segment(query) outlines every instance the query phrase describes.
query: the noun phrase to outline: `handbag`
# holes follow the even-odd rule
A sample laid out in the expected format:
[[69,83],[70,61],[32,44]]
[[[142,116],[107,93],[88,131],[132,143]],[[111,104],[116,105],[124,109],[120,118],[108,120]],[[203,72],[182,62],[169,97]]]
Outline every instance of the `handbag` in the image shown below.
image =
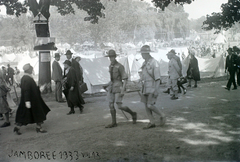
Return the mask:
[[177,82],[177,85],[182,85],[186,83],[187,83],[187,81],[186,77],[180,77]]
[[88,89],[87,85],[84,81],[80,86],[80,92],[83,93],[87,91]]

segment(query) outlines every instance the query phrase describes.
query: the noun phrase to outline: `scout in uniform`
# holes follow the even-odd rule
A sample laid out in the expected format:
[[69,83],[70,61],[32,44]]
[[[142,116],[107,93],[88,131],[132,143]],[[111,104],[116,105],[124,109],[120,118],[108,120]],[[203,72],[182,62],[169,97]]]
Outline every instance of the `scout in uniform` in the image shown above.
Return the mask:
[[155,103],[158,96],[158,92],[160,83],[160,68],[159,64],[150,54],[151,51],[149,46],[148,45],[144,45],[141,49],[141,54],[143,59],[145,60],[141,68],[142,72],[141,74],[142,88],[141,102],[145,103],[145,107],[147,114],[147,115],[150,121],[150,123],[145,127],[142,129],[147,129],[156,127],[154,119],[152,112],[156,113],[160,118],[161,125],[164,125],[166,120],[164,113],[160,112],[155,106]]
[[134,112],[126,106],[122,106],[122,101],[124,94],[124,92],[126,85],[128,77],[126,73],[123,65],[118,62],[117,63],[116,56],[117,56],[115,51],[113,50],[109,50],[108,55],[105,57],[109,57],[111,63],[109,67],[110,76],[111,80],[107,85],[102,88],[106,89],[107,87],[107,93],[108,91],[107,98],[107,99],[109,102],[110,111],[112,119],[112,123],[106,126],[106,128],[110,128],[115,127],[117,126],[116,117],[116,111],[114,107],[114,103],[116,103],[118,108],[119,109],[128,113],[131,114],[133,122],[133,124],[135,124],[137,119],[137,114],[138,113]]

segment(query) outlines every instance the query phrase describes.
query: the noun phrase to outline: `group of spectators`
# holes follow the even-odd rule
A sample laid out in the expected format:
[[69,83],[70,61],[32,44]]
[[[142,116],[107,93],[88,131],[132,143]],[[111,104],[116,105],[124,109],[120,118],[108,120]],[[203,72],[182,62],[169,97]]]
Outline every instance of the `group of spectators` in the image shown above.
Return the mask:
[[167,56],[169,60],[168,71],[169,76],[168,77],[167,86],[167,90],[166,90],[162,92],[167,93],[171,95],[171,99],[174,100],[178,99],[178,94],[183,92],[185,95],[187,91],[186,89],[187,88],[182,85],[188,82],[188,86],[186,87],[191,87],[191,81],[194,80],[194,86],[192,87],[196,88],[197,86],[197,82],[200,81],[200,75],[197,58],[195,56],[196,51],[192,48],[188,48],[188,56],[181,61],[179,57],[173,49],[167,53]]
[[7,66],[7,68],[4,66],[2,66],[3,79],[5,80],[8,85],[13,86],[13,85],[15,82],[17,86],[19,86],[20,76],[19,78],[20,70],[16,67],[15,66],[15,71],[10,65],[9,63]]
[[[79,108],[81,114],[83,111],[83,105],[85,102],[82,96],[81,86],[84,82],[83,77],[83,70],[79,62],[82,59],[79,57],[73,58],[70,49],[65,53],[66,59],[63,63],[65,68],[63,70],[59,64],[59,61],[61,56],[59,53],[55,53],[54,60],[52,64],[52,78],[55,82],[55,98],[57,102],[65,102],[62,96],[62,91],[66,98],[67,104],[70,109],[67,115],[75,114],[75,108]],[[50,109],[42,99],[40,90],[32,76],[33,68],[29,63],[23,66],[24,74],[21,80],[21,100],[17,110],[16,114],[14,132],[20,136],[20,127],[24,125],[36,123],[36,132],[44,133],[48,132],[42,128],[42,125]],[[149,45],[144,45],[139,52],[144,60],[143,64],[139,73],[140,75],[140,80],[142,84],[140,98],[141,96],[141,102],[143,102],[150,122],[144,129],[148,129],[156,127],[153,112],[160,118],[160,125],[164,125],[166,121],[165,114],[158,109],[155,105],[158,96],[161,79],[160,70],[160,65],[150,54],[151,51]],[[178,99],[178,94],[183,92],[186,95],[186,88],[183,84],[188,83],[187,87],[191,87],[191,81],[194,80],[193,88],[197,88],[197,83],[200,79],[200,75],[197,58],[195,56],[195,50],[189,47],[188,51],[188,55],[181,63],[179,56],[177,56],[175,50],[171,50],[166,54],[169,60],[168,69],[168,75],[167,90],[163,93],[170,93],[172,101]],[[106,57],[109,57],[110,62],[109,69],[110,82],[103,87],[107,92],[107,99],[109,103],[110,112],[112,119],[112,123],[106,126],[106,128],[112,128],[117,126],[116,115],[116,110],[114,104],[123,112],[129,113],[132,116],[133,124],[135,124],[137,120],[137,113],[133,111],[127,106],[123,106],[122,100],[126,86],[126,82],[128,78],[123,65],[116,60],[117,55],[114,50],[109,50]],[[0,113],[5,115],[5,123],[0,127],[5,127],[10,126],[9,116],[10,110],[7,100],[7,93],[9,90],[6,83],[6,76],[4,70],[0,70]],[[238,72],[238,79],[239,77],[239,58],[232,47],[227,50],[229,54],[226,59],[226,70],[230,72],[230,77],[226,89],[230,90],[232,83],[234,86],[233,90],[238,89],[235,80],[235,73]],[[7,75],[14,75],[9,71],[12,71],[10,65],[8,65]],[[11,86],[14,83],[10,82]],[[13,79],[9,76],[12,81]]]

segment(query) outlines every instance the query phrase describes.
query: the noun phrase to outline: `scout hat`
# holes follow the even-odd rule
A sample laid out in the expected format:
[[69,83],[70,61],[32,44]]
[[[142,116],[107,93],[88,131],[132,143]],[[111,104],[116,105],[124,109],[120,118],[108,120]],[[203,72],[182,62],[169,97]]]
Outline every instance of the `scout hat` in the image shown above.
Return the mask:
[[104,57],[116,57],[117,55],[115,51],[111,49],[111,50],[108,51],[106,56]]
[[65,60],[63,64],[67,64],[67,65],[71,66],[71,62],[69,60]]
[[142,46],[140,51],[138,52],[143,53],[149,53],[154,51],[151,51],[150,46],[146,45],[145,45],[143,46]]
[[54,58],[59,58],[60,56],[60,54],[59,53],[55,53]]
[[73,53],[69,50],[68,49],[65,55],[72,55]]

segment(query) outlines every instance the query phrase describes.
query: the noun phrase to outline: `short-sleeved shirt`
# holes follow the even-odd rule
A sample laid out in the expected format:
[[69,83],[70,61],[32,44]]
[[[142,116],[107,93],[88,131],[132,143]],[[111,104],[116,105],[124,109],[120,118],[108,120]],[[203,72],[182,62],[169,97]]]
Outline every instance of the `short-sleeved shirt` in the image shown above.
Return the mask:
[[109,67],[109,71],[111,80],[111,83],[109,89],[110,87],[109,91],[112,93],[120,93],[121,91],[121,89],[123,85],[122,80],[128,79],[128,77],[125,71],[125,69],[123,65],[116,61],[115,62],[115,63],[110,65]]
[[142,69],[142,73],[141,80],[143,81],[142,92],[144,94],[153,94],[155,91],[155,85],[156,81],[160,79],[161,78],[160,69],[159,63],[153,58],[151,57],[147,62],[145,61],[142,66],[141,69]]

